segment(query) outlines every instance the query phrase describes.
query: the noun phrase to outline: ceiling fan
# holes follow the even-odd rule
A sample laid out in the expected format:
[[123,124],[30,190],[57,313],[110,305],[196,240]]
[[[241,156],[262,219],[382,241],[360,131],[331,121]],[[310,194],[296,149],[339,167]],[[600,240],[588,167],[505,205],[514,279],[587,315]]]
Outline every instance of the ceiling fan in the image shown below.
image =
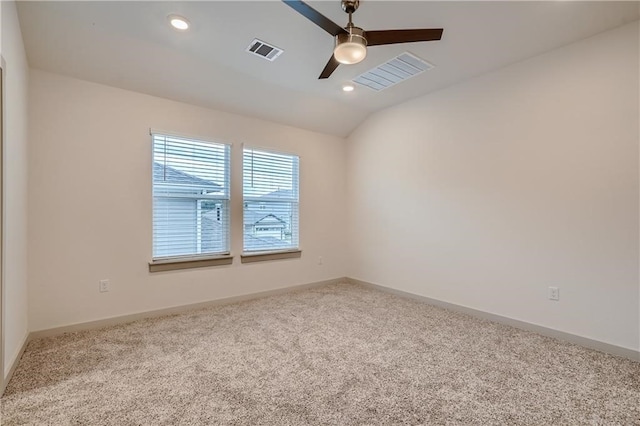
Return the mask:
[[333,54],[320,75],[318,79],[326,79],[335,71],[340,64],[353,64],[361,62],[367,55],[367,46],[374,46],[391,44],[440,40],[444,29],[411,29],[367,31],[355,26],[352,21],[352,14],[359,8],[359,0],[341,0],[342,8],[349,16],[349,21],[346,27],[341,27],[302,1],[294,0],[281,0],[286,4],[330,34],[335,37],[335,46]]

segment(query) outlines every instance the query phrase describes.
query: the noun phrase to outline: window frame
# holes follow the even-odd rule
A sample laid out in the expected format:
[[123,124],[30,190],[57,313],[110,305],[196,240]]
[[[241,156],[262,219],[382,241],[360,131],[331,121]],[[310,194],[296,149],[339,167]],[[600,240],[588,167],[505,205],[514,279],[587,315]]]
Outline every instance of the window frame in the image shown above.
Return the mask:
[[[149,272],[155,272],[223,265],[229,265],[234,261],[231,252],[232,229],[231,222],[232,203],[231,170],[233,151],[233,144],[214,139],[163,131],[154,129],[150,129],[149,133],[151,138],[151,197],[152,201],[151,214],[151,260],[149,264]],[[186,142],[195,142],[220,146],[224,147],[225,157],[224,162],[225,166],[224,173],[224,178],[226,186],[226,196],[213,196],[205,194],[183,197],[195,200],[197,204],[204,200],[216,201],[226,203],[226,209],[227,217],[225,221],[226,232],[225,241],[225,249],[219,252],[205,253],[198,253],[164,256],[155,256],[155,234],[154,229],[156,225],[155,216],[155,200],[157,196],[154,192],[155,187],[154,176],[155,150],[156,137],[163,137],[176,139]],[[196,219],[196,232],[200,225]],[[196,246],[201,244],[196,236]],[[176,198],[169,196],[165,198]]]
[[[241,153],[241,169],[242,183],[241,187],[242,197],[242,244],[241,263],[250,263],[262,261],[296,258],[300,258],[302,253],[300,239],[300,166],[301,158],[299,154],[280,150],[253,145],[242,144]],[[256,250],[246,250],[245,245],[245,205],[247,201],[256,203],[265,202],[279,202],[295,204],[296,236],[296,242],[295,247],[287,247],[280,249]],[[245,150],[252,150],[272,154],[291,157],[295,157],[294,168],[292,183],[292,192],[296,196],[289,198],[276,198],[264,201],[266,198],[246,196],[244,189],[244,168]]]

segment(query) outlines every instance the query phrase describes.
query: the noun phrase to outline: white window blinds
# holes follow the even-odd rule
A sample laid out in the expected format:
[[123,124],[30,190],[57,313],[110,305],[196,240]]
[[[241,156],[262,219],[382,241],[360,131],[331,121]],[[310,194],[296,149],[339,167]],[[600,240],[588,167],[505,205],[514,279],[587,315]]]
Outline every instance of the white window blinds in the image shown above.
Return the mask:
[[246,147],[243,151],[243,227],[244,252],[259,252],[297,249],[299,237],[298,214],[299,158],[293,155],[270,152]]
[[212,254],[224,254],[229,252],[229,169],[230,145],[214,143],[158,134],[153,134],[153,259]]

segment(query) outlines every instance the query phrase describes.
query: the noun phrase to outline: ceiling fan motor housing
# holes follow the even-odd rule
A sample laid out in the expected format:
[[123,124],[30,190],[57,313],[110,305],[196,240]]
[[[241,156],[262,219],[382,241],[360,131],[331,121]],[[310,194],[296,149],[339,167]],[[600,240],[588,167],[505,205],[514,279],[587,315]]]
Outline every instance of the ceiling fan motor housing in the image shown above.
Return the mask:
[[336,35],[335,40],[336,46],[343,43],[353,43],[360,44],[366,47],[367,43],[364,30],[358,27],[353,26],[345,29],[349,32]]
[[352,13],[356,11],[358,9],[359,5],[359,0],[342,0],[342,9],[347,13]]

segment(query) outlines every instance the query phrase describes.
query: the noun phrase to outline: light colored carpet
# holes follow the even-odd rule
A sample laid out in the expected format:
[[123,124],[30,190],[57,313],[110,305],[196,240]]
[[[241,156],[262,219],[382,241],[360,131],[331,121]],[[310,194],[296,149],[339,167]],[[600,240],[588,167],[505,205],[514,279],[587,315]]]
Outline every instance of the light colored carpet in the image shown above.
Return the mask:
[[76,333],[31,342],[2,400],[2,425],[31,424],[72,425],[196,425],[401,424],[567,424],[640,424],[640,363],[609,355],[352,284],[339,284],[123,325],[95,331]]

